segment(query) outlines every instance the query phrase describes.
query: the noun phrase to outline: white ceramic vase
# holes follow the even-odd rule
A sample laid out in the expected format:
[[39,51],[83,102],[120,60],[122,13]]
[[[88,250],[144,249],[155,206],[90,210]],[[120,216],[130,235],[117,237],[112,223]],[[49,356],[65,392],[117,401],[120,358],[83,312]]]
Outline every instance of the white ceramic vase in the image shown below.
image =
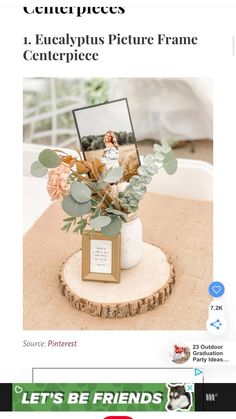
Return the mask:
[[121,269],[128,269],[133,267],[139,263],[143,255],[142,225],[141,221],[136,213],[128,215],[127,222],[122,224],[121,237]]

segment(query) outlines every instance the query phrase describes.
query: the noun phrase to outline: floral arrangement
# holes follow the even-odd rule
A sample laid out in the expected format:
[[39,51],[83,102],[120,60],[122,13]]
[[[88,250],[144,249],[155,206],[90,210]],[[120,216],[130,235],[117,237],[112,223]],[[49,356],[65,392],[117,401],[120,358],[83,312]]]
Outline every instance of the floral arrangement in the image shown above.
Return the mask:
[[138,170],[138,174],[131,177],[129,183],[122,181],[124,169],[122,166],[106,170],[106,166],[97,159],[90,161],[83,160],[82,156],[76,158],[60,150],[45,149],[39,155],[37,161],[32,164],[31,169],[31,174],[38,177],[45,176],[48,172],[48,178],[47,189],[50,196],[53,201],[60,200],[63,209],[69,217],[63,220],[64,224],[62,230],[68,231],[73,227],[73,232],[82,234],[84,229],[89,226],[92,229],[100,229],[105,236],[112,236],[118,234],[121,230],[122,226],[122,222],[126,222],[128,214],[131,214],[137,211],[139,204],[147,190],[147,186],[151,181],[153,176],[163,167],[168,174],[174,174],[177,169],[177,161],[174,153],[168,145],[158,145],[154,145],[153,153],[145,156],[142,164]]

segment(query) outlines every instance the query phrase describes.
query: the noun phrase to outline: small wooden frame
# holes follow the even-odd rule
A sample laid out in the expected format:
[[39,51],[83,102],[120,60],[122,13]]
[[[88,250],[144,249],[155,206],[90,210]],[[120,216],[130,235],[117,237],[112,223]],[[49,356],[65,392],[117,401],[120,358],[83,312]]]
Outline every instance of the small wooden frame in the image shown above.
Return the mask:
[[89,281],[113,282],[120,283],[120,251],[121,241],[120,234],[113,237],[104,236],[101,232],[93,232],[90,230],[83,231],[82,240],[82,281]]

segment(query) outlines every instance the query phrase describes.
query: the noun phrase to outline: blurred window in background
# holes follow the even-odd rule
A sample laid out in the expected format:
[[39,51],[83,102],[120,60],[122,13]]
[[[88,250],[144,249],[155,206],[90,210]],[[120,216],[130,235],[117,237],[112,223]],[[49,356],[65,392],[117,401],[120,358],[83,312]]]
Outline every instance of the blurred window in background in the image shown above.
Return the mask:
[[108,81],[103,79],[70,79],[48,78],[25,78],[23,88],[23,108],[24,112],[23,129],[23,134],[24,142],[32,144],[38,144],[65,147],[72,147],[79,144],[72,113],[72,109],[97,104],[108,100]]
[[72,113],[73,109],[97,104],[126,97],[128,101],[135,134],[140,154],[150,153],[154,142],[168,143],[172,146],[184,148],[177,153],[178,157],[205,160],[212,163],[213,155],[213,92],[212,79],[208,78],[117,78],[107,79],[93,78],[89,79],[73,78],[24,78],[24,101],[24,143],[46,145],[54,147],[77,148],[79,144]]

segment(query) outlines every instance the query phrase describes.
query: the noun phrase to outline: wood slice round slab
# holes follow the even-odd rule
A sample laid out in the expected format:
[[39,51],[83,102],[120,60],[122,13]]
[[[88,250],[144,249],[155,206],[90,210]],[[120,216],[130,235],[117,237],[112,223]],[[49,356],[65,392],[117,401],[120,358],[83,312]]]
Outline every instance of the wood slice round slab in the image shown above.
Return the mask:
[[103,318],[125,317],[134,316],[154,309],[165,302],[172,291],[175,281],[175,272],[170,258],[160,248],[144,242],[144,254],[142,260],[134,267],[130,269],[121,271],[121,279],[120,283],[108,283],[83,281],[81,277],[81,273],[82,251],[80,250],[69,258],[63,265],[59,274],[60,288],[61,292],[75,309]]

